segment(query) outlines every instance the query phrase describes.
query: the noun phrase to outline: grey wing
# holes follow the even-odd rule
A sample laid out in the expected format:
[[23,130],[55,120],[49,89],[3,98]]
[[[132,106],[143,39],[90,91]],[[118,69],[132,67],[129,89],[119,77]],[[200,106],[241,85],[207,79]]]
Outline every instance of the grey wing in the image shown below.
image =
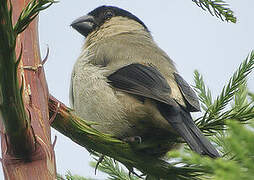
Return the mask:
[[179,74],[175,73],[174,72],[175,81],[176,81],[181,92],[183,96],[186,103],[187,109],[188,111],[193,112],[200,111],[200,106],[199,101],[197,96],[193,90],[189,85]]
[[170,97],[171,89],[166,80],[161,74],[161,73],[154,68],[154,67],[142,65],[142,64],[135,63],[123,67],[108,76],[109,84],[113,85],[112,86],[128,93],[138,95],[156,100],[163,102],[167,104],[172,104],[172,100]]
[[[141,64],[130,64],[119,69],[115,72],[111,74],[107,77],[111,85],[115,88],[128,93],[137,95],[155,100],[158,109],[162,115],[169,123],[172,127],[186,142],[190,147],[193,150],[200,154],[205,154],[211,157],[220,157],[217,151],[208,140],[202,133],[195,124],[192,119],[188,110],[177,103],[174,99],[170,98],[171,89],[166,80],[159,71],[155,68],[150,66],[146,66]],[[184,91],[186,94],[186,89]]]

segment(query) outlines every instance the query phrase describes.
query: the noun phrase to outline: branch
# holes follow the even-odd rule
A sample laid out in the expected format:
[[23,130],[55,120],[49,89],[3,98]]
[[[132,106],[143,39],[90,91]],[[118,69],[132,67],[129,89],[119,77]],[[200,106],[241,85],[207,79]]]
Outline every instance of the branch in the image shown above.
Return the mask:
[[131,172],[133,167],[137,168],[143,173],[152,175],[156,177],[171,179],[177,179],[182,180],[187,179],[191,180],[198,179],[197,175],[204,173],[200,168],[196,167],[189,167],[185,166],[179,167],[173,165],[163,160],[149,156],[145,154],[135,151],[136,147],[105,134],[103,134],[92,128],[92,124],[76,116],[72,110],[68,108],[63,104],[55,99],[54,97],[50,96],[49,103],[49,109],[51,118],[56,112],[57,114],[51,126],[61,133],[68,137],[78,144],[84,147],[89,151],[92,152],[96,151],[97,152],[111,157],[125,165]]
[[15,49],[16,43],[16,35],[14,32],[12,25],[12,7],[8,11],[7,0],[0,0],[0,15],[1,13],[0,20],[0,70],[1,74],[0,79],[0,110],[2,117],[3,122],[10,146],[16,156],[26,156],[35,150],[34,138],[32,135],[32,130],[29,124],[29,119],[27,115],[25,110],[22,96],[23,86],[23,78],[22,76],[21,87],[19,85],[17,74],[19,62],[20,62],[22,53],[22,48],[18,59],[16,59]]
[[[48,90],[42,66],[34,69],[25,68],[25,66],[36,67],[41,64],[38,39],[38,22],[37,15],[44,7],[40,8],[39,6],[33,7],[36,5],[41,5],[42,2],[49,2],[45,0],[12,0],[0,0],[0,115],[1,139],[2,157],[1,161],[3,168],[4,175],[6,180],[15,179],[35,179],[39,177],[42,179],[55,179],[56,175],[55,158],[53,148],[51,144],[50,133],[50,127],[48,119],[49,115],[48,110]],[[12,25],[17,22],[14,28]]]
[[214,15],[219,18],[223,21],[225,21],[223,20],[229,21],[233,23],[236,23],[236,17],[234,15],[233,11],[229,8],[227,7],[229,6],[225,1],[221,0],[191,0],[194,2],[200,7],[204,10],[208,10],[213,17]]

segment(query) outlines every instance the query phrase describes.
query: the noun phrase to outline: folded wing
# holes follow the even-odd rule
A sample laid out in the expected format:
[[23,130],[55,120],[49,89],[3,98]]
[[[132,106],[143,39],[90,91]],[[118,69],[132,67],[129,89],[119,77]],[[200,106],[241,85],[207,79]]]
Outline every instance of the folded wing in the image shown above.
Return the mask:
[[123,67],[108,76],[109,83],[115,88],[128,93],[152,99],[156,102],[158,109],[162,115],[169,123],[178,134],[183,138],[193,151],[198,152],[196,153],[207,155],[214,158],[219,157],[219,153],[217,151],[203,134],[193,121],[190,115],[191,111],[199,111],[199,105],[198,100],[195,94],[188,84],[186,83],[180,75],[175,73],[174,76],[180,90],[186,102],[186,108],[179,105],[175,99],[171,98],[171,89],[165,78],[162,75],[155,67],[135,63]]

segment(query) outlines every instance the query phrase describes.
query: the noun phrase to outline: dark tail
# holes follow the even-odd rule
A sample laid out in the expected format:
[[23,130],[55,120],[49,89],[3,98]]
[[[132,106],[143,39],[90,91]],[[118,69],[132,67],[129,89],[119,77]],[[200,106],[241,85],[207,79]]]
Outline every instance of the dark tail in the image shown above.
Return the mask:
[[187,112],[183,109],[177,104],[175,105],[177,106],[172,106],[162,103],[158,102],[158,108],[163,117],[167,120],[176,132],[183,138],[193,151],[194,151],[202,155],[207,155],[211,157],[211,158],[215,158],[220,157],[219,153],[218,152],[209,141],[202,133],[200,129],[196,126],[191,117],[189,112]]

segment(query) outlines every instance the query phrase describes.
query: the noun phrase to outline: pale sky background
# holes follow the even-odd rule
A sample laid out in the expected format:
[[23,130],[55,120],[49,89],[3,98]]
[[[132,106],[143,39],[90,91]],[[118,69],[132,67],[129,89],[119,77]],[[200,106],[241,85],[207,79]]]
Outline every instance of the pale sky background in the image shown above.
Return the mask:
[[[72,67],[80,52],[83,43],[85,39],[82,36],[69,26],[72,21],[101,5],[112,5],[120,7],[129,11],[141,19],[148,27],[157,43],[174,61],[178,70],[187,82],[193,85],[193,73],[196,68],[204,77],[204,80],[211,90],[215,98],[218,95],[226,81],[228,81],[232,74],[252,49],[254,49],[254,0],[227,0],[239,21],[235,24],[224,22],[197,7],[191,0],[156,0],[151,1],[143,0],[95,0],[87,1],[81,0],[69,1],[61,0],[59,3],[55,4],[40,14],[39,33],[42,59],[46,53],[46,47],[49,46],[50,50],[50,54],[47,62],[45,68],[49,91],[58,99],[69,106],[69,86]],[[58,174],[64,174],[69,170],[74,174],[82,175],[86,177],[92,177],[98,179],[105,179],[105,176],[98,172],[95,177],[93,168],[89,167],[89,163],[92,159],[86,150],[52,129],[52,138],[57,134],[58,137],[55,149]],[[254,79],[252,73],[249,77],[249,89],[254,93]],[[1,169],[0,174],[0,179],[3,179],[3,173]]]

